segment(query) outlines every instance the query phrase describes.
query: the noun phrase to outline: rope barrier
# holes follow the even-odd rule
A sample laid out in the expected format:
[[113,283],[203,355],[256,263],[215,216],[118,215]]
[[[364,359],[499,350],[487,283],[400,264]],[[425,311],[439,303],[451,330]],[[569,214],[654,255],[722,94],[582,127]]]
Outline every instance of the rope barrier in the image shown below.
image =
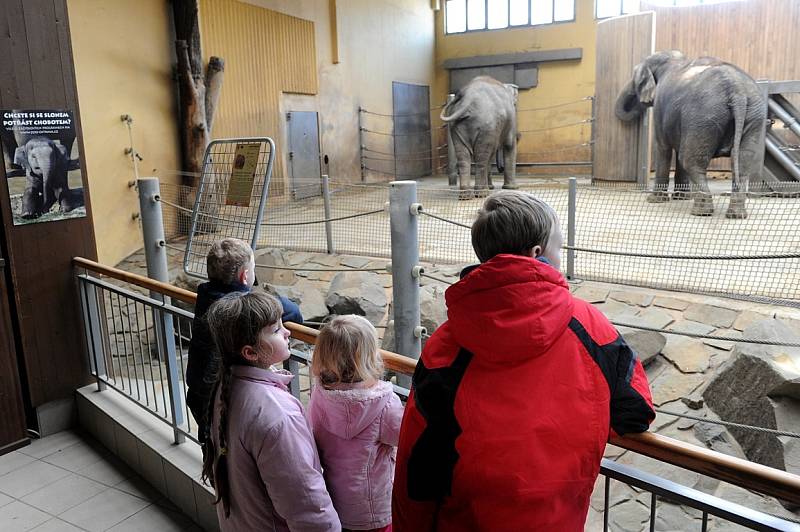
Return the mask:
[[399,161],[403,162],[408,161],[424,161],[434,159],[438,159],[445,158],[449,155],[445,154],[435,155],[430,155],[426,157],[406,157],[402,154],[395,158],[386,158],[366,156],[362,155],[361,159],[366,160],[385,161],[390,162]]
[[591,96],[587,96],[578,100],[577,100],[537,108],[519,109],[517,111],[518,113],[523,112],[533,112],[547,110],[564,107],[587,101],[591,101],[595,98]]
[[563,249],[577,251],[610,255],[631,257],[648,258],[673,259],[678,260],[756,260],[779,259],[787,259],[800,258],[800,253],[769,254],[763,255],[683,255],[661,254],[645,254],[629,252],[605,250],[601,250],[571,246],[564,246]]
[[552,126],[544,128],[524,130],[518,130],[518,133],[531,133],[544,132],[559,129],[571,127],[583,124],[590,123],[595,119],[589,118],[577,122],[555,126]]
[[[369,171],[379,174],[392,177],[399,178],[418,178],[423,176],[425,174],[405,174],[390,172],[383,170],[376,169],[365,165],[363,165],[362,168]],[[437,172],[446,169],[447,165],[446,164],[433,167],[428,171],[433,172]],[[428,172],[427,168],[425,171]]]
[[718,335],[710,335],[695,333],[684,331],[661,329],[640,325],[632,324],[610,320],[613,325],[620,327],[624,327],[641,330],[683,336],[700,339],[727,341],[735,343],[742,343],[782,347],[791,347],[800,348],[800,343],[794,342],[780,342],[756,339],[739,338],[735,337]]
[[376,210],[331,218],[308,221],[300,222],[286,222],[276,223],[278,222],[271,223],[263,222],[261,226],[283,226],[306,225],[338,221],[371,215],[384,212],[384,209],[376,209]]
[[437,126],[430,129],[422,130],[414,132],[404,133],[391,133],[368,129],[368,128],[361,127],[360,130],[365,132],[387,136],[396,137],[404,137],[417,135],[431,132],[437,130],[443,129],[448,126]]
[[406,114],[388,114],[369,111],[366,109],[359,107],[359,112],[372,115],[379,116],[394,118],[407,117],[426,115],[432,111],[440,109],[444,107],[444,104],[430,108],[430,110],[426,112],[425,111],[421,112]]
[[567,151],[584,147],[588,147],[592,146],[596,142],[592,141],[584,143],[566,146],[564,147],[547,150],[543,150],[532,152],[518,152],[516,156],[531,155],[536,155],[559,152]]
[[471,226],[458,222],[453,221],[433,214],[426,211],[422,208],[420,208],[419,213],[426,216],[448,223],[465,228],[471,229]]
[[279,266],[256,264],[256,268],[280,270],[292,271],[315,272],[357,272],[361,271],[366,272],[379,272],[383,274],[391,275],[391,272],[387,271],[386,268],[314,268],[314,269],[283,266]]
[[178,251],[182,252],[185,251],[185,248],[183,247],[176,246],[166,243],[164,243],[164,247]]
[[[367,147],[368,146],[361,146],[362,151],[366,151],[378,154],[390,156],[394,157],[394,152],[385,152]],[[449,147],[447,143],[444,144],[433,147],[430,151],[439,150]],[[405,155],[414,155],[428,153],[429,150],[421,150],[423,151],[409,152]]]
[[164,199],[162,196],[158,201],[165,204],[173,207],[177,209],[182,211],[191,213],[193,211],[192,210],[169,201]]
[[658,408],[653,409],[658,413],[695,420],[701,422],[737,428],[770,434],[778,436],[784,436],[794,438],[800,438],[800,434],[780,430],[742,424],[720,420],[714,420],[691,415],[668,411]]
[[423,272],[423,273],[419,274],[423,277],[429,278],[445,284],[451,285],[454,284],[450,281],[440,278],[434,276]]

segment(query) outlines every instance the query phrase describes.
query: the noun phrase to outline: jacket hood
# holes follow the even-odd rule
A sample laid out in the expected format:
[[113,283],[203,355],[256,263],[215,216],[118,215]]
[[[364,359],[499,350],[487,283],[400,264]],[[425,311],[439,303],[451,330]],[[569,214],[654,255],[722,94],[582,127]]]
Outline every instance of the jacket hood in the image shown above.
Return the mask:
[[385,381],[380,381],[375,385],[368,388],[356,386],[348,389],[334,390],[326,389],[315,379],[311,400],[317,403],[321,424],[330,432],[343,439],[351,439],[359,434],[371,424],[383,411],[394,393],[392,383]]
[[445,293],[450,331],[458,344],[486,361],[506,364],[524,360],[547,351],[563,332],[571,320],[574,304],[566,281],[559,271],[548,264],[530,257],[501,254],[469,271],[464,278],[449,288]]

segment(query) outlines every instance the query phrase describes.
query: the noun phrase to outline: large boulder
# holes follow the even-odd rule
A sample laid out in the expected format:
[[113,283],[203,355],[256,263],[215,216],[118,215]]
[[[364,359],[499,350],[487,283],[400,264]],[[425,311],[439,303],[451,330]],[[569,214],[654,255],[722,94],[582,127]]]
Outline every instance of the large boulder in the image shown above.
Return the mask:
[[387,299],[383,283],[379,275],[372,272],[340,272],[333,277],[325,302],[331,313],[339,315],[346,314],[356,314],[364,316],[374,325],[378,325],[386,314]]
[[298,305],[305,321],[321,322],[328,316],[329,312],[323,295],[314,283],[300,278],[298,282],[291,286],[278,286],[276,285],[271,287],[274,292],[288,299]]
[[[421,325],[426,328],[428,335],[432,334],[442,323],[447,320],[447,312],[444,295],[446,287],[439,284],[430,284],[420,288],[420,311]],[[393,316],[393,308],[390,303],[389,310],[389,321],[382,342],[382,348],[391,351],[396,351]],[[428,338],[422,337],[423,348]]]
[[[798,433],[800,429],[800,348],[740,343],[734,349],[729,359],[719,369],[703,393],[706,404],[723,420],[743,424]],[[753,430],[730,427],[729,430],[750,460],[794,473],[800,473],[800,442],[794,438],[785,438]],[[783,342],[800,342],[800,338],[784,323],[776,319],[768,319],[756,322],[746,327],[743,334],[744,338]]]
[[666,344],[666,337],[661,333],[653,331],[639,330],[635,330],[627,332],[623,335],[625,340],[628,344],[637,354],[643,365],[647,364],[655,357],[662,352]]

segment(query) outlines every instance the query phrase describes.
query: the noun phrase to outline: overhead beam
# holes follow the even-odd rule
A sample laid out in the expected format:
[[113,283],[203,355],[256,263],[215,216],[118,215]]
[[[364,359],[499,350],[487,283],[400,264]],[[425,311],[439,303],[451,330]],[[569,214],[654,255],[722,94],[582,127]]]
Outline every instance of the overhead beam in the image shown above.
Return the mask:
[[525,63],[536,63],[557,61],[578,60],[582,59],[582,48],[570,48],[530,52],[513,53],[483,56],[477,56],[462,58],[454,58],[445,60],[443,64],[444,68],[449,70],[457,69]]

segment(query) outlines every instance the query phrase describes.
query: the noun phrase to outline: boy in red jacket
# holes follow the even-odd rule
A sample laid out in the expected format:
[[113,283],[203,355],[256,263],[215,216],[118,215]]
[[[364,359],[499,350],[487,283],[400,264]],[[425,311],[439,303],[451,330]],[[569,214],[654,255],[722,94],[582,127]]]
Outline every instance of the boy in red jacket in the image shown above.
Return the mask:
[[646,431],[654,416],[648,382],[640,361],[607,319],[588,303],[573,297],[559,269],[562,238],[557,216],[551,207],[528,194],[503,190],[488,197],[472,228],[472,243],[481,264],[463,270],[462,279],[445,292],[449,318],[427,342],[415,374],[400,433],[393,498],[393,525],[396,532],[485,530],[490,531],[582,531],[606,443],[612,431],[617,434]]

